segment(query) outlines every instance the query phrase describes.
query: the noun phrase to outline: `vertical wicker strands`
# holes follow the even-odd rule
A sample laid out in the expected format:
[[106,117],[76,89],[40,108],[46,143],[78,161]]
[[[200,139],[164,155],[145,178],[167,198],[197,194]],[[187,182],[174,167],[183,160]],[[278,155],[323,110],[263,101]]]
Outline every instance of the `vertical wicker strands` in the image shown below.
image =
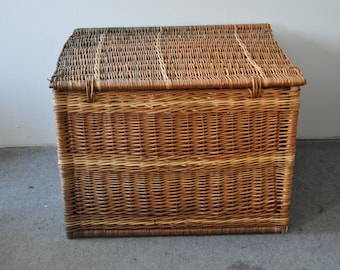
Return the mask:
[[160,32],[157,34],[156,45],[157,56],[159,61],[159,65],[163,79],[165,83],[166,89],[170,89],[171,87],[171,81],[168,76],[166,72],[166,67],[163,58],[162,49],[160,43],[161,42],[162,28],[160,28]]

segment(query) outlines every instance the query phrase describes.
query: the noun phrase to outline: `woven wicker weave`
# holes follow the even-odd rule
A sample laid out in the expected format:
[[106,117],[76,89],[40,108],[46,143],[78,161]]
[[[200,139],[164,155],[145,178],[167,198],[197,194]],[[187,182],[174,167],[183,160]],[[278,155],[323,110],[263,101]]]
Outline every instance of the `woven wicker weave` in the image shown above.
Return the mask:
[[295,146],[296,124],[299,107],[299,88],[305,81],[299,69],[292,64],[274,39],[269,24],[246,25],[173,27],[76,29],[65,45],[50,84],[54,89],[55,109],[57,124],[59,161],[64,194],[65,220],[68,237],[143,235],[204,234],[258,232],[285,232],[288,224]]

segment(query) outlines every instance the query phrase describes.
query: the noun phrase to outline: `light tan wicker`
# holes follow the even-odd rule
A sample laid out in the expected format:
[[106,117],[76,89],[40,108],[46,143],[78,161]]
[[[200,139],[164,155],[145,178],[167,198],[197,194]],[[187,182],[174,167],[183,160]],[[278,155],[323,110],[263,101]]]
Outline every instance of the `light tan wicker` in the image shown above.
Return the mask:
[[295,148],[296,125],[299,108],[299,88],[305,81],[299,69],[292,64],[274,39],[269,24],[247,25],[76,29],[65,45],[50,84],[54,91],[55,110],[57,127],[59,163],[63,188],[66,230],[68,237],[197,234],[245,233],[254,232],[285,232],[288,224]]

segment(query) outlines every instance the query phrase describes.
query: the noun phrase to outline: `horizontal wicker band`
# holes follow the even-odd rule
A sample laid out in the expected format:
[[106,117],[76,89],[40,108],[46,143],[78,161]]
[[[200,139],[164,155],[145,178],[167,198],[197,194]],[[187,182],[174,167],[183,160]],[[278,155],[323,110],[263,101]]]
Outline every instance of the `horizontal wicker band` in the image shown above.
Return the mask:
[[106,167],[109,170],[130,172],[131,171],[146,171],[150,172],[154,171],[156,172],[169,170],[173,171],[194,170],[206,170],[220,168],[225,168],[233,166],[254,166],[276,163],[294,162],[294,155],[280,156],[275,155],[271,156],[257,156],[257,155],[245,157],[234,158],[234,159],[226,157],[224,158],[220,154],[219,159],[187,159],[189,160],[178,159],[172,160],[168,157],[163,159],[154,157],[149,159],[141,156],[134,159],[132,156],[120,158],[112,155],[107,155],[107,156],[98,154],[99,155],[71,155],[68,160],[65,154],[64,160],[59,162],[59,164],[64,166],[69,165],[82,166],[88,168],[99,168],[104,172]]
[[221,219],[221,217],[213,218],[196,218],[198,219],[190,218],[165,218],[158,217],[152,218],[140,218],[134,217],[133,219],[128,217],[124,218],[120,217],[114,220],[99,220],[99,217],[97,220],[93,219],[93,220],[86,219],[85,215],[83,220],[81,219],[77,221],[70,222],[67,224],[69,227],[80,226],[108,226],[113,225],[117,228],[121,227],[122,228],[130,227],[147,226],[151,227],[174,226],[186,225],[187,226],[199,225],[204,226],[208,225],[221,226],[231,226],[237,224],[259,224],[263,223],[266,224],[270,223],[275,224],[281,224],[282,222],[286,222],[289,218],[271,217],[253,217],[255,218],[241,217],[233,218],[225,216],[225,219]]

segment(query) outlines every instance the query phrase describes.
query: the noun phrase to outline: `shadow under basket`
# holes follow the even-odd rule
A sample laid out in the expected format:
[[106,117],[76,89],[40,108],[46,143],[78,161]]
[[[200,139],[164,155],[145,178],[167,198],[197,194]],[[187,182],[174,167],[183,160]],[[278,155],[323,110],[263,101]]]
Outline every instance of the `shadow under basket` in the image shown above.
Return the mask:
[[306,83],[299,69],[293,66],[275,40],[268,24],[241,25],[118,28],[96,28],[76,29],[65,45],[57,64],[57,69],[52,77],[50,87],[54,89],[54,108],[56,117],[59,163],[63,192],[66,230],[68,238],[106,236],[187,235],[208,234],[286,232],[288,224],[295,150],[296,128],[300,99],[299,86]]

